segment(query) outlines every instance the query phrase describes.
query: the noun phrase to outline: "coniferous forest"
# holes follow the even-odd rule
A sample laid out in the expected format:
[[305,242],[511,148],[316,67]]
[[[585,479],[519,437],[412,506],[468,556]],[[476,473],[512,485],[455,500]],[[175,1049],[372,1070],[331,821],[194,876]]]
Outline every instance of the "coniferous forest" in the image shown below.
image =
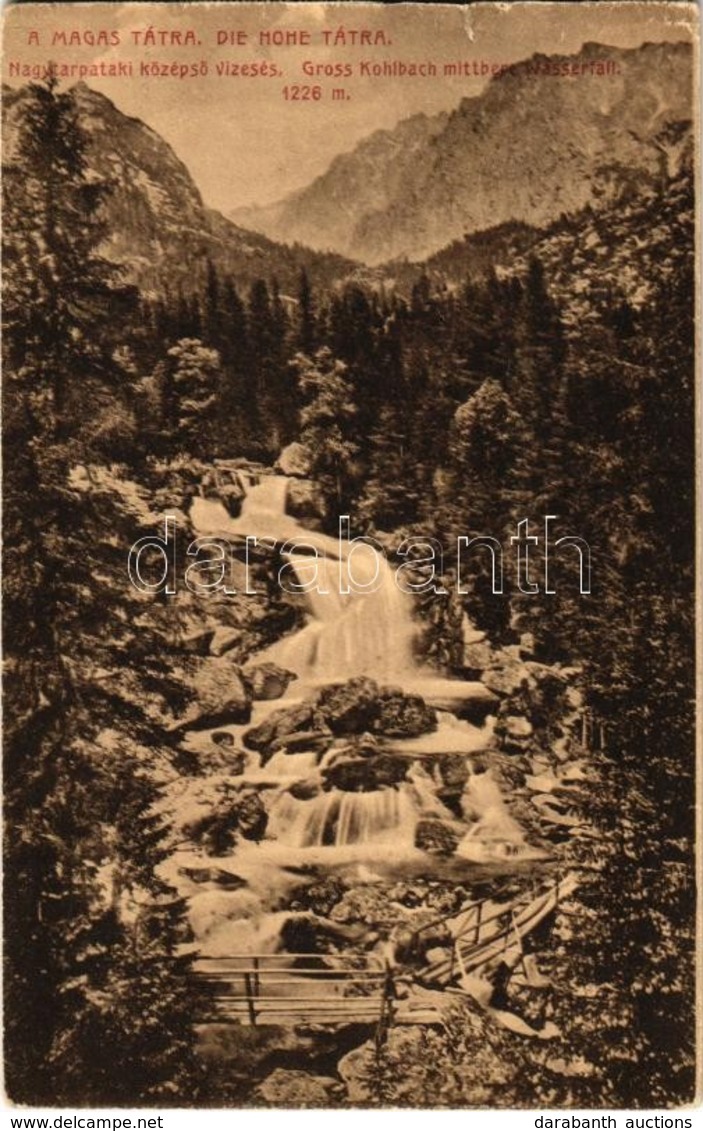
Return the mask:
[[[450,244],[439,256],[366,269],[288,246],[278,273],[274,254],[260,275],[238,271],[207,246],[190,269],[141,284],[109,254],[111,180],[95,173],[79,94],[50,80],[26,86],[4,175],[5,1062],[8,1095],[14,1102],[38,1105],[573,1107],[672,1107],[694,1095],[694,332],[693,151],[690,121],[668,123],[655,141],[667,158],[649,176],[611,167],[600,198],[541,227],[506,226]],[[530,944],[544,983],[492,981],[490,1008],[419,978],[423,1007],[441,1010],[442,1023],[294,1027],[220,1023],[199,961],[241,951],[241,925],[282,923],[271,954],[373,957],[391,939],[401,955],[406,937],[482,898],[515,897],[567,872],[579,880]],[[411,604],[415,664],[445,679],[482,684],[493,699],[479,719],[470,704],[454,725],[485,737],[466,754],[439,746],[419,765],[402,742],[445,731],[432,696],[388,689],[370,668],[267,716],[252,714],[300,673],[263,655],[310,624],[310,602],[277,584],[281,538],[256,553],[257,595],[243,591],[241,536],[246,489],[272,471],[288,478],[287,514],[326,545],[348,514],[352,536],[373,537],[393,567],[404,539],[436,547],[435,569],[416,551]],[[434,796],[417,809],[414,847],[426,863],[385,875],[372,864],[327,868],[311,856],[287,871],[276,856],[275,894],[261,911],[253,861],[285,834],[287,808],[334,796],[417,798],[420,781]],[[178,577],[189,565],[196,499],[232,519],[231,596],[179,584],[175,596],[129,584],[128,549],[176,516]],[[478,811],[476,782],[490,774],[525,864],[473,862],[457,849],[469,828],[495,817]],[[593,556],[590,593],[579,591],[578,557],[570,546],[553,555],[550,593],[545,592],[543,542],[531,554],[532,592],[517,585],[513,540],[522,521],[541,539],[548,514],[556,537],[585,539]],[[496,593],[486,547],[456,558],[459,539],[492,538],[504,550],[504,592]],[[337,814],[316,842],[335,852],[364,838],[341,832]],[[264,783],[266,772],[308,758],[294,785]],[[422,961],[449,955],[447,937],[436,937]]]

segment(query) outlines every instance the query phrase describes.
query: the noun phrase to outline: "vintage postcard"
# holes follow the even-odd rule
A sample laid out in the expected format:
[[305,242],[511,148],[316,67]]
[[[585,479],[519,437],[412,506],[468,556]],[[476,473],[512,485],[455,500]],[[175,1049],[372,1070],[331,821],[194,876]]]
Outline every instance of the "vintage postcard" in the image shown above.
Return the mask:
[[601,1111],[663,1109],[658,1128],[690,1128],[696,1099],[694,190],[698,24],[695,4],[655,3],[16,3],[3,11],[4,801],[4,1059],[7,1102],[31,1107],[524,1109],[592,1114],[580,1127],[614,1126]]

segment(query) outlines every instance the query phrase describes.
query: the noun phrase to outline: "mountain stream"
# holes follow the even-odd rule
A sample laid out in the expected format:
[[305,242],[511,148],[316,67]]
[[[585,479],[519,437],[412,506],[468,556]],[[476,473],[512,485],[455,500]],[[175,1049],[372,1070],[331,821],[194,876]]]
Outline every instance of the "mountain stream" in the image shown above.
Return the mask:
[[[180,889],[189,901],[191,924],[199,951],[206,956],[284,952],[284,925],[304,913],[288,909],[291,897],[307,880],[338,876],[361,887],[386,884],[399,877],[436,876],[466,885],[487,866],[508,869],[536,855],[525,843],[521,829],[508,812],[490,768],[474,760],[491,740],[491,718],[479,728],[450,709],[486,692],[482,685],[445,679],[417,664],[412,646],[417,632],[411,597],[400,590],[389,562],[369,546],[343,541],[304,528],[286,512],[287,477],[267,474],[249,485],[239,518],[233,519],[217,499],[195,498],[190,517],[199,535],[267,538],[291,548],[283,553],[301,583],[309,582],[315,569],[316,588],[306,594],[307,624],[255,656],[255,663],[272,662],[296,674],[283,699],[255,703],[249,725],[227,727],[237,751],[246,751],[242,735],[282,707],[292,706],[324,687],[362,675],[422,698],[437,709],[437,730],[416,738],[394,739],[383,746],[384,753],[405,760],[409,767],[401,783],[360,792],[326,787],[322,776],[338,754],[334,747],[320,757],[315,751],[277,752],[263,764],[260,754],[247,750],[240,774],[228,776],[233,788],[256,790],[267,808],[267,832],[259,844],[241,839],[229,857],[204,857],[202,850],[179,848],[169,864]],[[438,756],[465,756],[469,771],[461,798],[462,817],[449,811],[437,793],[442,784],[437,765]],[[415,847],[418,822],[429,819],[445,822],[459,829],[457,848],[448,860]],[[202,816],[211,802],[210,787],[224,784],[196,778],[190,787],[185,780],[179,795],[171,798],[181,820]],[[235,890],[183,880],[208,864],[235,876]],[[211,740],[208,731],[189,735],[193,747]]]

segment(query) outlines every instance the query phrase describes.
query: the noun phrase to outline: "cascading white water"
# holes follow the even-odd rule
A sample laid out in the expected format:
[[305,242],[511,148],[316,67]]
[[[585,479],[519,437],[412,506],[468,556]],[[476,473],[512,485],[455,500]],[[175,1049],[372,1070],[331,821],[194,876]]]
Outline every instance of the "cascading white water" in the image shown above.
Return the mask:
[[[298,674],[289,694],[304,696],[312,687],[365,674],[385,683],[414,673],[412,642],[415,632],[409,598],[398,589],[393,573],[384,557],[367,544],[341,541],[305,529],[286,513],[287,477],[269,475],[248,489],[239,517],[233,520],[216,500],[195,498],[190,517],[199,532],[271,540],[281,549],[283,543],[291,548],[282,552],[294,571],[299,585],[311,586],[305,596],[310,620],[301,630],[273,644],[256,658],[261,662],[274,662]],[[334,789],[308,801],[296,799],[283,789],[269,812],[269,833],[278,843],[297,848],[390,844],[412,850],[419,808],[411,785],[355,794]],[[276,755],[266,766],[267,777],[289,777],[292,761],[302,763],[302,756]],[[313,770],[307,755],[306,772]]]
[[[305,529],[286,511],[287,477],[266,475],[244,481],[247,489],[239,518],[233,519],[220,501],[202,497],[194,499],[190,516],[198,533],[223,537],[268,539],[276,545],[300,583],[317,582],[306,595],[307,625],[255,656],[256,663],[272,661],[298,674],[281,701],[255,703],[250,726],[257,727],[273,711],[310,695],[321,685],[364,674],[422,696],[439,707],[437,731],[412,739],[383,740],[386,753],[411,759],[405,781],[363,793],[326,788],[327,772],[341,754],[337,743],[320,759],[313,750],[291,753],[280,749],[261,765],[257,754],[249,752],[240,783],[259,789],[269,814],[266,839],[260,844],[240,839],[231,869],[246,882],[241,890],[213,893],[194,883],[188,893],[192,926],[205,954],[266,953],[281,950],[283,929],[291,914],[281,909],[299,881],[292,866],[305,863],[321,868],[367,869],[374,882],[386,870],[427,867],[427,858],[414,843],[419,819],[440,820],[461,834],[462,824],[436,794],[442,783],[436,756],[451,753],[466,755],[485,746],[487,733],[456,716],[455,704],[486,692],[480,685],[462,684],[419,669],[413,658],[414,628],[410,598],[398,589],[390,565],[372,550]],[[470,775],[464,794],[464,835],[455,855],[473,863],[499,862],[515,855],[540,855],[525,847],[522,834],[505,807],[497,781],[489,773]],[[373,592],[353,592],[350,573],[359,588],[379,574]],[[193,869],[202,868],[202,858],[185,854],[182,864]],[[237,746],[243,746],[244,725],[230,728]]]
[[[210,499],[195,499],[190,518],[201,533],[267,540],[276,545],[307,592],[308,622],[302,629],[276,642],[256,657],[259,662],[272,661],[298,674],[286,697],[303,698],[320,685],[364,675],[423,693],[430,686],[446,695],[459,685],[419,670],[413,656],[414,626],[410,598],[398,588],[393,572],[383,555],[361,541],[352,543],[306,529],[285,511],[289,480],[284,476],[266,475],[248,488],[238,519],[231,518],[222,504]],[[280,778],[282,788],[269,813],[269,833],[279,844],[302,848],[383,844],[393,849],[412,849],[419,814],[452,817],[433,795],[433,782],[420,770],[400,786],[360,793],[324,789],[308,801],[294,797],[288,790],[292,776],[299,772],[299,780],[319,775],[314,754],[292,756],[279,752],[265,767],[266,780]],[[516,842],[516,828],[502,804],[499,788],[489,775],[481,775],[468,786],[477,823],[471,831],[465,855],[470,858],[484,840]],[[400,743],[408,753],[428,754],[455,750],[466,753],[482,746],[486,738],[476,727],[442,712],[436,733]]]
[[260,659],[276,662],[298,674],[297,694],[302,684],[315,684],[344,680],[363,674],[387,682],[415,674],[412,645],[415,634],[410,599],[397,587],[394,574],[384,557],[367,544],[344,542],[304,528],[285,512],[288,479],[283,476],[264,476],[246,495],[239,518],[232,520],[222,505],[212,500],[195,499],[191,515],[195,527],[204,533],[234,534],[291,545],[284,554],[298,577],[298,584],[309,590],[304,594],[310,613],[309,623],[299,632],[274,644]]
[[[317,566],[321,589],[307,594],[312,616],[310,623],[300,632],[272,648],[267,656],[299,673],[302,680],[309,683],[330,682],[365,675],[387,682],[406,676],[413,671],[412,646],[414,630],[404,595],[397,589],[392,573],[384,559],[378,556],[380,588],[368,594],[340,593],[340,565],[343,579],[348,564],[343,560],[336,564],[324,558]],[[366,561],[363,573],[357,556],[354,563],[355,578],[375,575]],[[291,559],[300,576],[305,577],[306,560],[295,557]]]
[[417,810],[411,790],[403,785],[398,789],[391,788],[375,791],[356,793],[333,790],[306,801],[297,801],[288,793],[282,794],[272,808],[269,818],[269,826],[281,843],[297,848],[320,846],[348,847],[353,845],[386,843],[391,838],[397,847],[413,848]]
[[260,525],[266,515],[270,515],[277,525],[280,521],[281,516],[285,516],[285,507],[288,488],[288,480],[286,476],[262,476],[258,483],[249,487],[243,500],[240,515],[240,520],[248,520],[254,517]]
[[539,850],[530,848],[526,843],[522,829],[507,810],[500,788],[489,769],[481,773],[470,773],[462,797],[462,808],[465,818],[473,822],[471,827],[456,848],[456,855],[478,863],[519,856],[523,860],[527,858],[541,858],[544,854]]

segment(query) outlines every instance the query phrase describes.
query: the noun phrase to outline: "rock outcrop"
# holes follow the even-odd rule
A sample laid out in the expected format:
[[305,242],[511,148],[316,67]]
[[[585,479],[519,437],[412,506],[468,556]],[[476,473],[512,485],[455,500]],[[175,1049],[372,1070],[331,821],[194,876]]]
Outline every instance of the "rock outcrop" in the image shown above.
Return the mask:
[[341,753],[339,758],[334,760],[323,772],[324,789],[338,789],[349,792],[369,792],[397,785],[406,778],[407,763],[390,755],[379,754],[372,758],[367,758]]
[[306,748],[302,743],[311,743],[307,748],[328,747],[335,738],[366,735],[367,745],[374,737],[411,738],[435,730],[437,723],[436,713],[418,695],[406,695],[399,689],[379,686],[375,681],[366,677],[358,677],[343,683],[328,685],[312,698],[296,706],[275,711],[262,723],[245,734],[244,742],[251,749],[261,751],[269,755],[279,748],[297,749]]
[[338,1107],[347,1094],[343,1082],[330,1077],[310,1074],[302,1070],[277,1068],[257,1087],[256,1094],[266,1107],[299,1109],[316,1108]]
[[171,725],[172,732],[181,733],[188,730],[208,729],[235,724],[243,724],[249,721],[251,713],[251,697],[238,668],[223,657],[207,657],[200,665],[191,682],[195,697],[184,713]]
[[304,523],[307,528],[313,530],[320,529],[327,513],[325,502],[318,487],[312,480],[301,478],[291,478],[288,487],[286,512],[292,517]]
[[260,664],[249,663],[242,670],[242,676],[254,701],[265,701],[279,699],[284,695],[290,683],[298,677],[294,673],[275,664],[268,662]]
[[315,711],[313,700],[292,707],[279,709],[273,712],[258,726],[246,732],[244,736],[244,743],[250,749],[270,755],[286,744],[284,740],[302,734],[310,737],[315,733],[323,740],[332,740],[332,733],[326,725],[321,715]]
[[434,818],[427,818],[419,821],[415,833],[415,844],[417,848],[434,855],[448,856],[453,854],[466,829],[460,831],[451,823]]
[[312,464],[312,456],[308,448],[300,442],[294,441],[286,446],[281,452],[274,466],[274,470],[279,474],[306,479],[310,476]]

